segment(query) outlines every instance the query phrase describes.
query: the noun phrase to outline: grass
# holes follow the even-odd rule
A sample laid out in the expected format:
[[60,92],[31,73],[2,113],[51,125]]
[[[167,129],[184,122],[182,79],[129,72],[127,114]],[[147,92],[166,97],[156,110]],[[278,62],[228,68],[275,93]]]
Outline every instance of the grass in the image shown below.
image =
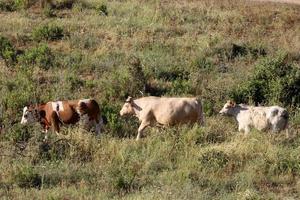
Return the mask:
[[[8,6],[14,5],[14,1],[3,1],[0,5],[1,12],[0,33],[1,42],[0,49],[0,78],[0,122],[4,127],[0,135],[0,197],[4,199],[192,199],[298,199],[300,194],[299,131],[299,96],[293,93],[293,87],[299,88],[299,76],[300,28],[299,6],[268,3],[264,5],[252,2],[232,1],[138,1],[134,0],[120,1],[85,0],[81,1],[55,1],[52,6],[40,9],[38,5],[26,1],[27,7],[10,10]],[[134,118],[119,118],[118,113],[127,96],[141,97],[140,90],[146,95],[179,96],[199,96],[203,99],[206,117],[205,127],[189,126],[169,128],[151,128],[146,131],[146,137],[139,142],[135,141],[138,123]],[[24,127],[19,124],[23,106],[29,103],[44,102],[52,100],[85,98],[93,97],[100,103],[107,122],[104,132],[99,138],[77,126],[63,128],[61,138],[51,133],[49,143],[42,143],[43,136],[38,125]],[[263,133],[254,130],[247,136],[237,132],[237,125],[233,120],[217,114],[225,102],[233,94],[251,104],[257,103],[286,105],[291,114],[289,136],[284,132],[279,134]],[[256,102],[250,86],[261,83],[269,85],[270,91],[263,91],[263,102]],[[289,93],[278,85],[272,83],[276,82],[270,69],[289,87]],[[260,80],[265,69],[268,73],[268,80]],[[286,70],[283,77],[276,69],[277,64],[280,69]]]

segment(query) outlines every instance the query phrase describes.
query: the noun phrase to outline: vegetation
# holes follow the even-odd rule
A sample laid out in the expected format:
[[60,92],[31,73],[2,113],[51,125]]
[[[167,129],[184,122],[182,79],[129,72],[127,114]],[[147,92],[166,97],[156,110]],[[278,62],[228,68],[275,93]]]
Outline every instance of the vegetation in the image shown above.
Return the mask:
[[[281,199],[285,198],[296,199],[300,197],[300,109],[300,57],[299,31],[300,24],[300,6],[265,3],[268,7],[255,2],[206,0],[200,1],[147,1],[57,0],[40,2],[31,0],[0,0],[0,137],[0,198],[9,199]],[[205,127],[196,125],[168,128],[147,128],[146,137],[137,143],[134,139],[137,133],[138,122],[134,117],[120,118],[119,111],[128,95],[138,98],[144,95],[173,96],[197,96],[203,100],[205,115]],[[102,135],[98,137],[79,126],[63,127],[61,137],[51,133],[47,142],[43,141],[44,137],[38,124],[24,127],[19,124],[24,106],[28,104],[56,100],[84,98],[94,97],[101,105],[106,124]],[[290,111],[290,121],[288,133],[284,132],[277,134],[259,132],[254,130],[247,136],[237,132],[237,125],[232,119],[220,116],[218,112],[229,98],[238,102],[267,105],[276,104],[284,106]]]

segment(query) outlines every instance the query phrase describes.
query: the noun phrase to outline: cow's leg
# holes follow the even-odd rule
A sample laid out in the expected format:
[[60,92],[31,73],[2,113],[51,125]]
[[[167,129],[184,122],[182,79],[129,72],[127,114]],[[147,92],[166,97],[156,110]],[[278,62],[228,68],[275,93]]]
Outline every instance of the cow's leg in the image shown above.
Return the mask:
[[138,134],[136,140],[138,141],[141,137],[143,131],[146,127],[150,125],[150,122],[148,121],[142,121],[142,122],[139,127],[138,130]]
[[240,132],[244,132],[244,127],[240,125],[239,124],[238,131]]
[[44,137],[43,142],[49,141],[48,140],[48,128],[46,128],[41,132],[43,132],[45,136]]
[[53,112],[51,115],[51,122],[53,130],[57,135],[58,137],[59,135],[60,129],[59,124],[60,122],[56,112]]
[[200,126],[204,126],[204,115],[202,115],[204,114],[200,115],[198,121]]
[[250,130],[250,128],[247,124],[247,126],[245,126],[244,131],[245,129],[245,134],[249,134]]
[[96,120],[96,125],[95,129],[96,135],[100,135],[101,133],[101,129],[103,124],[103,120],[101,116],[100,115],[98,122]]

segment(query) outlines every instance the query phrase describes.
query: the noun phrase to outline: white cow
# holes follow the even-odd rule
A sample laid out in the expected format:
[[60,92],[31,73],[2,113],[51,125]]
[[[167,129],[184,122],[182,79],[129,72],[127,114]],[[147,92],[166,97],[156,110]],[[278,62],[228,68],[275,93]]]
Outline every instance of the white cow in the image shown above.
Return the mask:
[[227,101],[227,102],[219,113],[223,115],[227,115],[232,116],[237,120],[238,124],[238,129],[240,132],[243,131],[246,133],[250,133],[250,128],[255,128],[261,131],[271,130],[273,132],[279,132],[287,127],[288,119],[288,114],[287,110],[281,107],[277,106],[264,107],[260,106],[258,107],[250,106],[243,104],[236,105],[233,101]]
[[156,97],[151,96],[149,97],[145,97],[134,100],[132,97],[128,97],[120,112],[120,116],[127,115],[135,115],[141,122],[141,123],[138,129],[138,134],[136,140],[140,139],[142,132],[146,127],[151,125],[158,124],[166,126],[170,126],[178,124],[189,123],[194,123],[198,122],[201,126],[204,120],[203,115],[201,103],[202,102],[198,102],[196,98],[178,98]]

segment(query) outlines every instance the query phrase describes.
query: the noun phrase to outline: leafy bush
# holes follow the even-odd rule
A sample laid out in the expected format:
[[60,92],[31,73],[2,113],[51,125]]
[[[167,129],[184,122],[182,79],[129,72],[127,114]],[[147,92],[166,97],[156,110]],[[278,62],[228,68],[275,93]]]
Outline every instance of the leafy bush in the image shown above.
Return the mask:
[[280,102],[285,105],[300,105],[300,70],[294,65],[286,61],[287,54],[280,54],[274,58],[267,58],[263,60],[257,65],[253,74],[247,81],[236,88],[229,95],[238,102],[247,102],[252,101],[256,103],[256,104],[261,103],[276,103]]
[[97,5],[96,10],[97,10],[99,14],[107,16],[108,14],[108,10],[106,5],[104,4],[102,4],[98,6]]
[[34,159],[49,160],[62,160],[66,158],[69,154],[70,150],[70,146],[67,141],[63,140],[58,140],[54,142],[50,144],[51,143],[41,143],[39,147],[38,155],[39,156]]
[[18,124],[16,124],[11,130],[11,136],[10,136],[12,140],[16,143],[21,142],[28,142],[29,140],[32,136],[32,132],[33,130],[29,127],[27,126],[25,127]]
[[10,12],[15,11],[21,9],[26,9],[28,8],[35,3],[37,2],[34,0],[1,0],[0,3],[0,10],[2,11],[6,11]]
[[50,68],[54,65],[54,56],[51,50],[47,45],[43,44],[39,46],[38,47],[27,50],[24,54],[18,57],[18,62],[19,60],[20,64],[24,64],[28,66],[32,65],[36,65],[41,68],[46,69],[46,70]]
[[34,171],[32,167],[24,167],[20,169],[19,170],[16,174],[15,174],[13,178],[15,183],[20,187],[23,188],[30,188],[34,187],[36,188],[40,188],[42,183],[42,179],[40,175]]
[[73,5],[78,1],[76,0],[55,0],[53,4],[53,6],[57,9],[72,9]]
[[264,56],[268,55],[264,47],[260,45],[254,46],[256,45],[245,44],[225,43],[221,43],[215,47],[210,51],[206,53],[206,56],[215,56],[221,61],[226,61],[233,60],[239,57],[252,56],[250,57],[256,58],[260,56]]
[[55,17],[56,16],[54,11],[51,6],[48,5],[44,7],[43,10],[43,14],[47,17],[52,18],[50,17]]
[[206,151],[208,152],[203,153],[199,159],[199,161],[202,167],[213,170],[219,170],[226,166],[226,165],[229,161],[229,156],[222,151],[211,149],[213,150]]
[[11,64],[16,61],[16,51],[10,41],[6,38],[2,36],[0,36],[0,57],[1,57],[5,60],[6,64]]
[[2,11],[6,11],[11,12],[16,10],[14,1],[12,0],[0,0],[0,10]]
[[105,126],[106,129],[109,130],[110,134],[117,137],[129,137],[133,135],[135,136],[137,131],[138,126],[137,123],[138,120],[133,119],[127,120],[121,119],[119,115],[120,108],[119,106],[112,103],[104,102],[102,102],[102,106],[101,104],[103,116],[105,116],[107,123]]
[[58,40],[63,38],[64,36],[63,28],[60,27],[55,25],[45,25],[43,26],[37,27],[37,28],[33,30],[32,36],[35,41],[48,40]]

